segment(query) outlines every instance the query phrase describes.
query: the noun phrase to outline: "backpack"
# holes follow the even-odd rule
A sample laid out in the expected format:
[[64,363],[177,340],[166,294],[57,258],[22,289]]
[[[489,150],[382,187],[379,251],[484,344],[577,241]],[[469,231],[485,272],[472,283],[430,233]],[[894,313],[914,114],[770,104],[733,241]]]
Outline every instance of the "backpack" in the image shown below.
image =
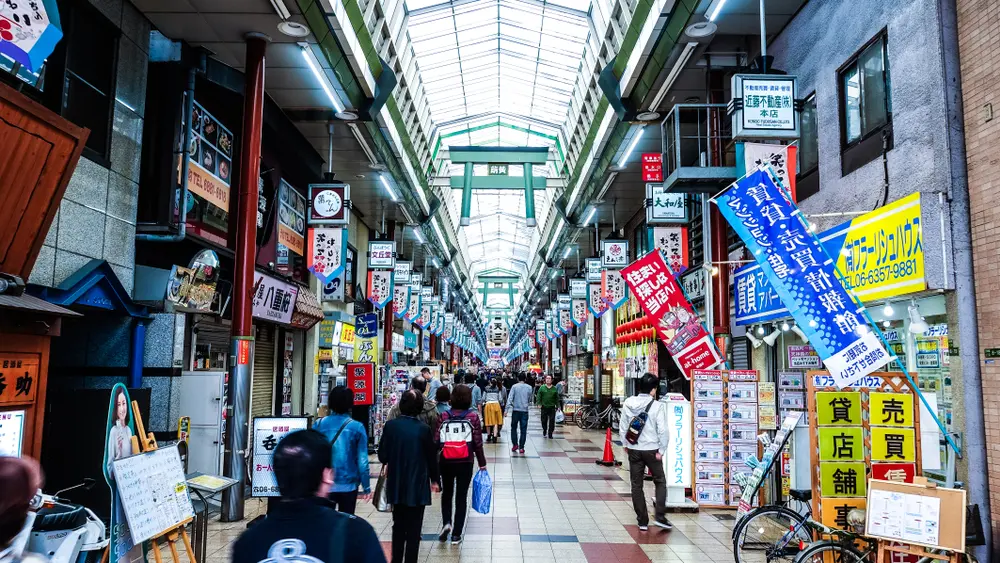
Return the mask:
[[439,439],[442,444],[442,455],[445,460],[458,460],[467,459],[470,455],[470,443],[473,439],[473,427],[470,421],[464,418],[451,418],[449,414],[449,419],[442,422],[439,432]]
[[638,441],[648,419],[648,413],[655,399],[651,398],[644,411],[633,417],[629,423],[625,436],[625,440],[630,444],[635,445]]

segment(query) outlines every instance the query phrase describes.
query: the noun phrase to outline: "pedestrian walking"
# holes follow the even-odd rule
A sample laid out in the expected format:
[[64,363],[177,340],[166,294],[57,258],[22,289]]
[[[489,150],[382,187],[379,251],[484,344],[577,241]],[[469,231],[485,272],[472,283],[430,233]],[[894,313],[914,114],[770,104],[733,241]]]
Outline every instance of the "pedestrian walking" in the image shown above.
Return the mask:
[[331,445],[332,453],[332,465],[334,472],[334,482],[330,490],[329,499],[337,510],[349,514],[355,514],[359,485],[362,491],[361,499],[366,500],[371,496],[368,453],[368,439],[365,426],[358,421],[352,419],[349,413],[354,406],[353,393],[344,386],[336,386],[329,393],[328,403],[332,414],[318,421],[313,427],[324,435]]
[[442,490],[442,525],[439,535],[439,541],[446,542],[450,533],[452,545],[460,544],[462,540],[467,511],[469,489],[473,475],[473,462],[478,461],[480,471],[486,470],[487,464],[483,449],[482,424],[478,414],[472,407],[472,390],[464,386],[459,388],[452,394],[452,408],[442,415],[435,438],[441,453],[440,465]]
[[437,389],[443,385],[442,381],[438,378],[436,378],[428,367],[421,368],[421,375],[428,384],[427,390],[425,398],[434,399],[436,395]]
[[477,383],[477,379],[474,374],[470,374],[467,376],[466,383],[470,388],[472,395],[472,406],[475,410],[480,411],[483,401],[483,390]]
[[489,433],[487,440],[495,443],[499,438],[503,422],[503,397],[502,388],[499,384],[498,380],[495,378],[491,380],[490,385],[484,395],[483,422]]
[[[422,404],[422,412],[416,417],[432,430],[437,427],[438,419],[438,413],[436,407],[436,403],[432,400],[424,398]],[[423,397],[425,397],[427,384],[426,380],[419,376],[415,376],[410,383],[410,389],[416,391]],[[386,418],[387,422],[400,416],[400,405],[396,404],[391,407]]]
[[559,406],[559,392],[553,384],[553,379],[551,375],[547,375],[544,380],[544,384],[539,387],[536,394],[536,403],[540,406],[541,410],[542,433],[544,437],[553,438],[553,434],[555,425],[555,415],[556,411]]
[[232,547],[232,563],[258,563],[264,561],[304,561],[376,563],[385,563],[385,555],[374,529],[368,522],[355,516],[334,510],[326,500],[330,487],[334,484],[333,449],[325,435],[315,430],[301,430],[286,435],[278,444],[273,453],[272,469],[281,496],[279,501],[270,505],[266,517],[243,532]]
[[435,395],[436,409],[439,416],[444,413],[450,410],[451,391],[447,386],[439,387]]
[[669,444],[669,432],[667,424],[666,407],[655,399],[659,380],[654,374],[646,373],[639,379],[639,395],[627,399],[623,404],[620,431],[621,442],[625,446],[629,463],[632,500],[640,531],[648,531],[649,517],[646,499],[643,492],[644,480],[647,467],[651,470],[655,487],[655,512],[654,525],[669,530],[673,528],[666,516],[666,483],[662,459]]
[[425,508],[431,504],[431,492],[440,492],[440,477],[437,451],[431,429],[417,418],[424,410],[424,401],[421,391],[410,389],[403,393],[398,405],[400,416],[386,423],[378,451],[378,459],[386,468],[385,488],[387,501],[392,507],[393,524],[392,529],[392,563],[414,563],[418,561],[419,546]]
[[[532,396],[532,387],[525,382],[525,374],[517,374],[518,383],[512,387],[508,397],[507,408],[511,413],[511,436],[512,452],[525,453],[524,447],[527,435],[529,407]],[[517,433],[520,428],[520,439]]]

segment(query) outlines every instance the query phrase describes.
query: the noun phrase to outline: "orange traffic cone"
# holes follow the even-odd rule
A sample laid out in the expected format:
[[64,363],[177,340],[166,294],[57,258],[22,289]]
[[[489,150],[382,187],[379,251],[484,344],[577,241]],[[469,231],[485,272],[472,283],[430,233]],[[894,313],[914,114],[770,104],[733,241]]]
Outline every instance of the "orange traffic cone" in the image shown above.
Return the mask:
[[613,467],[622,465],[623,464],[614,458],[612,447],[612,434],[610,426],[607,430],[605,445],[602,459],[595,462],[596,464],[608,467]]

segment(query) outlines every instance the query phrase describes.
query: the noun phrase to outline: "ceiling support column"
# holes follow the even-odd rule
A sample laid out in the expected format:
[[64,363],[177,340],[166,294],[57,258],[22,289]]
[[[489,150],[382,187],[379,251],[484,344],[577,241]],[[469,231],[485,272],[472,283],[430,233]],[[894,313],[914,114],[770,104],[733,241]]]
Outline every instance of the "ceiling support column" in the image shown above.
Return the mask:
[[535,217],[534,198],[533,164],[527,161],[523,166],[525,198],[525,203],[526,225],[529,227],[534,227],[538,224]]
[[460,226],[470,226],[471,205],[473,170],[474,166],[472,162],[464,162],[464,173],[462,193],[462,202],[460,222]]

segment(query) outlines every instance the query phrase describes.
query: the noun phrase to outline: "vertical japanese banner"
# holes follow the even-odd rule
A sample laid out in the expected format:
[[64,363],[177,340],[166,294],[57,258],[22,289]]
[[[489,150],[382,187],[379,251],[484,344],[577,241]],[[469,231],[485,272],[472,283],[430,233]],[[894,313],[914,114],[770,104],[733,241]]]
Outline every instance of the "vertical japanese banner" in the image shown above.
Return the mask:
[[571,331],[575,324],[572,318],[572,311],[567,309],[559,311],[559,321],[563,334],[567,334]]
[[393,313],[397,319],[402,319],[406,316],[407,310],[410,304],[411,288],[409,285],[394,285],[393,294]]
[[736,182],[715,199],[721,212],[744,242],[799,326],[803,330],[834,378],[837,386],[842,388],[877,370],[890,361],[889,354],[864,320],[863,308],[851,298],[837,274],[835,263],[825,253],[818,238],[811,233],[800,213],[767,169],[759,168]]
[[652,227],[653,246],[662,252],[672,272],[677,275],[686,271],[689,265],[689,251],[687,227],[683,226]]
[[602,298],[602,283],[590,283],[588,290],[588,307],[590,312],[594,315],[595,319],[601,317],[608,309],[607,303]]
[[430,325],[432,314],[432,305],[428,303],[426,304],[422,304],[420,308],[420,315],[416,322],[421,329],[427,329]]
[[411,292],[408,307],[404,318],[411,323],[416,322],[419,317],[421,312],[422,298],[418,288],[411,287]]
[[626,284],[621,270],[604,270],[602,273],[601,292],[601,296],[607,306],[612,310],[616,310],[628,300],[628,293]]
[[377,309],[382,309],[394,297],[393,274],[393,270],[370,270],[368,277],[368,298]]
[[573,299],[572,302],[571,307],[573,322],[577,327],[581,326],[587,322],[588,309],[587,307],[587,299]]
[[374,363],[348,363],[345,367],[348,388],[354,395],[354,406],[369,406],[374,404],[375,389],[374,388]]
[[347,253],[347,229],[332,227],[315,227],[308,230],[307,268],[325,285],[345,270],[345,257]]
[[657,331],[658,336],[684,375],[689,379],[693,369],[710,369],[724,361],[701,319],[687,300],[676,279],[669,270],[660,251],[651,251],[622,270],[626,282]]

